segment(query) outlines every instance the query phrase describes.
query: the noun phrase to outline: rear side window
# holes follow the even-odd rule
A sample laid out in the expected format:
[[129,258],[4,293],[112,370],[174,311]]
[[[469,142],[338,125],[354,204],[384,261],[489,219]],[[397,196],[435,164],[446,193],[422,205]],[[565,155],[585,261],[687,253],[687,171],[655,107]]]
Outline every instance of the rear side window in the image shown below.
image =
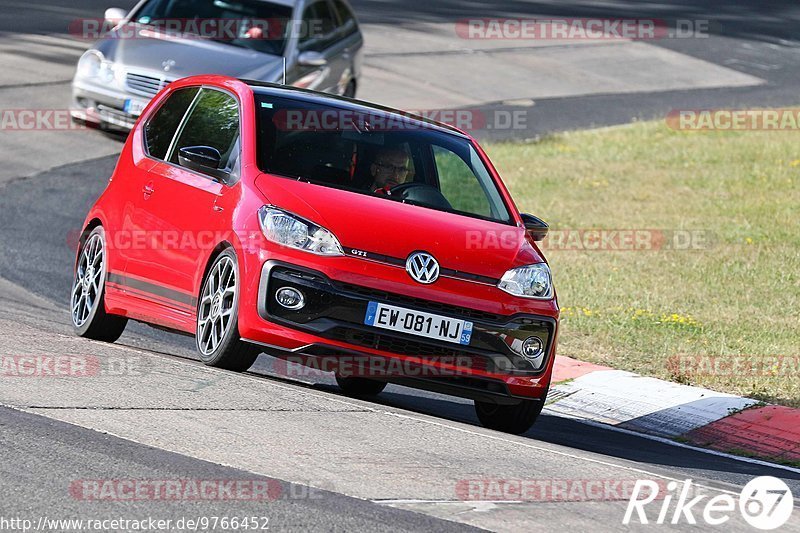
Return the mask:
[[152,157],[159,159],[165,159],[171,142],[175,135],[176,130],[198,92],[198,88],[194,87],[177,90],[171,94],[144,127],[145,141],[148,154]]
[[180,148],[194,146],[209,146],[218,150],[223,157],[219,169],[227,169],[238,154],[239,124],[239,114],[238,103],[234,97],[224,92],[204,88],[197,100],[178,137],[177,141],[170,157],[170,162],[178,164],[178,152]]
[[349,35],[355,32],[357,28],[357,24],[354,16],[352,12],[342,0],[334,0],[334,6],[339,18],[343,35]]
[[303,23],[301,29],[303,33],[300,39],[299,48],[304,51],[309,51],[322,52],[332,44],[336,27],[336,21],[327,0],[320,0],[306,7],[303,16]]

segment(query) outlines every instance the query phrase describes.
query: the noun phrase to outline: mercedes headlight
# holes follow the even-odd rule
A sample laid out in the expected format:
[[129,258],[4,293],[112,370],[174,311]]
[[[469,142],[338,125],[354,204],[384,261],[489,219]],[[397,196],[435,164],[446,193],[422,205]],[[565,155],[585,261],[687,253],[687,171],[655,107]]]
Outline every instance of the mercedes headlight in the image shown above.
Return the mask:
[[538,263],[509,270],[502,276],[501,280],[498,284],[498,288],[513,295],[528,298],[545,299],[549,299],[553,297],[553,287],[550,269],[546,263]]
[[298,216],[283,210],[270,206],[264,206],[259,211],[259,221],[265,237],[272,242],[293,248],[324,256],[335,256],[344,255],[341,245],[335,236],[328,230]]
[[110,83],[114,81],[116,75],[113,63],[106,60],[102,53],[98,50],[90,49],[85,52],[81,57],[78,63],[78,75],[83,78],[92,79],[97,79],[106,83]]
[[93,78],[97,77],[104,61],[104,57],[102,53],[96,50],[87,50],[81,57],[78,63],[78,72],[82,77],[89,78]]

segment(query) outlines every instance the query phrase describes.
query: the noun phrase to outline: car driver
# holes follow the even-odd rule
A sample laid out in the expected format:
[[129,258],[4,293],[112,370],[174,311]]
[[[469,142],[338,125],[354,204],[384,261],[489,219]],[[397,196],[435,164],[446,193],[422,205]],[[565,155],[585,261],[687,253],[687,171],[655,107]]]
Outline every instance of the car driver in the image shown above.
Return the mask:
[[383,148],[376,154],[374,162],[370,165],[370,170],[373,180],[370,190],[379,194],[387,194],[390,189],[404,183],[408,176],[410,170],[409,165],[409,156],[403,149],[397,148]]

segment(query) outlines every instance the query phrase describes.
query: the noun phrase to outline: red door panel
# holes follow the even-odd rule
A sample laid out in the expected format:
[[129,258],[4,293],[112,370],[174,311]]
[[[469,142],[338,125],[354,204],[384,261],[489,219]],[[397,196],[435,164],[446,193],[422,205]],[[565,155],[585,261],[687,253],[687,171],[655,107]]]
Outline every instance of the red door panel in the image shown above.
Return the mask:
[[196,283],[197,273],[202,271],[209,253],[219,241],[219,236],[224,234],[226,226],[222,212],[215,210],[215,203],[223,191],[224,186],[210,178],[168,163],[158,162],[150,172],[154,190],[147,201],[146,222],[150,235],[147,256],[139,264],[139,276],[162,288],[162,295],[184,308],[188,305],[194,311],[198,289]]

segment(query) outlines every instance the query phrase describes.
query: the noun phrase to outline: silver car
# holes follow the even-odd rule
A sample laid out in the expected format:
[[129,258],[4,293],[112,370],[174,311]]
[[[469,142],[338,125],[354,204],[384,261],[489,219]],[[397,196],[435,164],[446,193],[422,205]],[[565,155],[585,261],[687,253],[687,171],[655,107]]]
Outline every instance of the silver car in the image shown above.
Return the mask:
[[196,74],[221,74],[239,78],[288,84],[351,97],[355,96],[363,59],[363,38],[351,7],[346,0],[143,0],[129,12],[115,8],[106,10],[103,28],[109,30],[80,58],[73,82],[72,116],[76,120],[112,129],[130,129],[148,102],[164,86],[177,79]]

